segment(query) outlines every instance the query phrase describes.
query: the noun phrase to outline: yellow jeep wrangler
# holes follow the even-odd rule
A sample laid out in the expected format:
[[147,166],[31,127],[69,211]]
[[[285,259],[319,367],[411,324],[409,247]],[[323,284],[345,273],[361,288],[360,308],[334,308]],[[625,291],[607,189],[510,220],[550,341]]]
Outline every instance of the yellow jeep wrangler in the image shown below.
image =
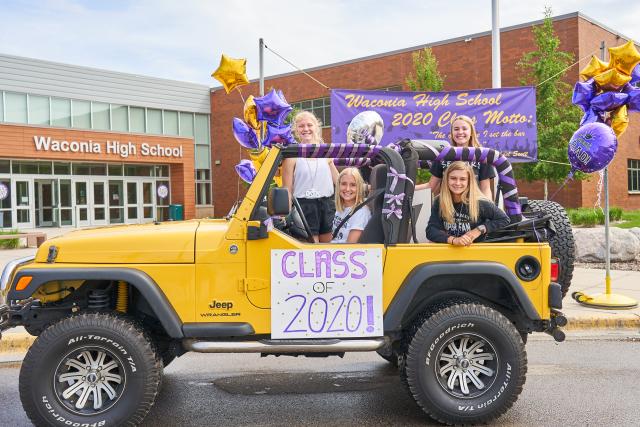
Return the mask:
[[[455,149],[422,141],[404,141],[396,146],[340,145],[272,147],[243,200],[225,219],[159,223],[80,230],[44,243],[33,258],[15,260],[5,267],[1,279],[0,330],[19,325],[38,337],[22,363],[19,388],[23,407],[34,424],[84,426],[137,425],[151,408],[160,385],[163,367],[185,352],[331,356],[353,351],[375,351],[399,368],[400,376],[416,401],[430,417],[447,424],[485,423],[501,415],[514,403],[523,388],[527,367],[525,344],[531,332],[547,332],[560,342],[565,337],[559,328],[567,322],[559,310],[571,277],[573,241],[562,210],[554,204],[529,203],[523,216],[508,160],[490,149]],[[413,184],[418,166],[434,159],[479,159],[497,167],[512,225],[489,236],[488,242],[461,248],[444,244],[416,243]],[[373,212],[358,244],[313,244],[300,205],[290,206],[288,190],[271,185],[282,159],[291,157],[334,158],[336,163],[371,167],[371,195],[366,201]]]

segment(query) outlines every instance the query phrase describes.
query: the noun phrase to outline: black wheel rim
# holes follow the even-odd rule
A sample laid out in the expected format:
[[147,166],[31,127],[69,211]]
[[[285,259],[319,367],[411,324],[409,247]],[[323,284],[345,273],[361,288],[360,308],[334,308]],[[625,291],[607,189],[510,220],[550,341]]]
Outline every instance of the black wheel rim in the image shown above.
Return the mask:
[[441,347],[436,357],[434,367],[435,375],[441,388],[452,397],[470,399],[477,398],[490,390],[498,375],[498,355],[494,347],[488,339],[475,333],[464,333],[449,338]]
[[122,395],[126,385],[126,373],[122,360],[113,351],[101,346],[86,346],[74,350],[63,357],[54,374],[53,383],[56,397],[62,406],[75,414],[89,416],[96,415],[107,411],[116,404]]

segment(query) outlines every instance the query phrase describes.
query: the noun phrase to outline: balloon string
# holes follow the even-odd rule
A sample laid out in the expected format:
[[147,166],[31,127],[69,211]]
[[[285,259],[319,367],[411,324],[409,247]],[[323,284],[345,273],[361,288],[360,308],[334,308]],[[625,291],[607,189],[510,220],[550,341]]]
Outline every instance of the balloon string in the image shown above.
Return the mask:
[[564,69],[548,78],[542,82],[536,85],[536,87],[538,87],[557,76],[565,72],[572,67],[576,65],[585,59],[589,57],[600,50],[598,48],[587,55],[581,58],[577,61],[570,65]]
[[604,212],[601,206],[601,197],[603,188],[604,178],[604,169],[600,169],[602,170],[598,171],[599,175],[599,180],[596,189],[597,193],[597,197],[596,201],[594,205],[594,209],[598,208],[599,209]]
[[325,88],[325,89],[330,90],[331,88],[321,82],[306,72],[302,69],[298,67],[294,64],[270,48],[265,44],[264,43],[264,47],[273,53],[281,59],[301,72],[313,80],[317,83]]
[[568,175],[565,179],[561,186],[556,190],[548,200],[554,200],[555,196],[557,195],[559,191],[563,189],[570,180],[572,180],[574,171],[572,170],[571,170]]
[[238,91],[242,100],[243,104],[245,103],[245,99],[239,86],[235,88],[238,90]]

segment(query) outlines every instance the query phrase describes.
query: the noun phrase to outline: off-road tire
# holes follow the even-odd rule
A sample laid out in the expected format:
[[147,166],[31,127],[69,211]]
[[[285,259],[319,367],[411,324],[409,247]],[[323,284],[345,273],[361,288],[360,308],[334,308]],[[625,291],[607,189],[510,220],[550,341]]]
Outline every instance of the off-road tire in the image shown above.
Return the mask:
[[[406,380],[412,395],[420,407],[433,419],[446,424],[467,424],[486,423],[500,416],[512,406],[521,392],[526,378],[527,364],[526,352],[519,333],[511,322],[497,310],[478,304],[459,304],[440,310],[424,321],[409,344],[406,360]],[[460,351],[460,358],[450,357],[459,351],[468,350],[467,354]],[[466,388],[461,386],[462,381],[466,384]]]
[[35,341],[27,353],[21,368],[19,380],[19,391],[24,410],[35,425],[65,426],[82,425],[109,426],[135,426],[141,423],[154,402],[161,382],[162,363],[151,340],[142,327],[130,320],[116,314],[93,313],[66,318],[46,329]]
[[561,286],[563,298],[567,294],[572,280],[574,267],[575,255],[575,242],[570,221],[563,207],[559,204],[553,201],[535,200],[529,200],[528,205],[532,212],[542,212],[551,215],[554,226],[557,234],[548,241],[552,252],[552,257],[559,258],[560,269],[558,282]]

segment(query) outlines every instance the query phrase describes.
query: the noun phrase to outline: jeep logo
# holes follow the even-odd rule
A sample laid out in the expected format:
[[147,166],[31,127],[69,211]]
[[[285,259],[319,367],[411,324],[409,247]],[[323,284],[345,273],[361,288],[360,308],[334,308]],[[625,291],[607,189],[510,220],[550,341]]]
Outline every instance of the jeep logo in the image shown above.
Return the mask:
[[208,306],[212,309],[219,309],[230,310],[233,306],[233,302],[229,301],[224,301],[220,302],[215,300]]

